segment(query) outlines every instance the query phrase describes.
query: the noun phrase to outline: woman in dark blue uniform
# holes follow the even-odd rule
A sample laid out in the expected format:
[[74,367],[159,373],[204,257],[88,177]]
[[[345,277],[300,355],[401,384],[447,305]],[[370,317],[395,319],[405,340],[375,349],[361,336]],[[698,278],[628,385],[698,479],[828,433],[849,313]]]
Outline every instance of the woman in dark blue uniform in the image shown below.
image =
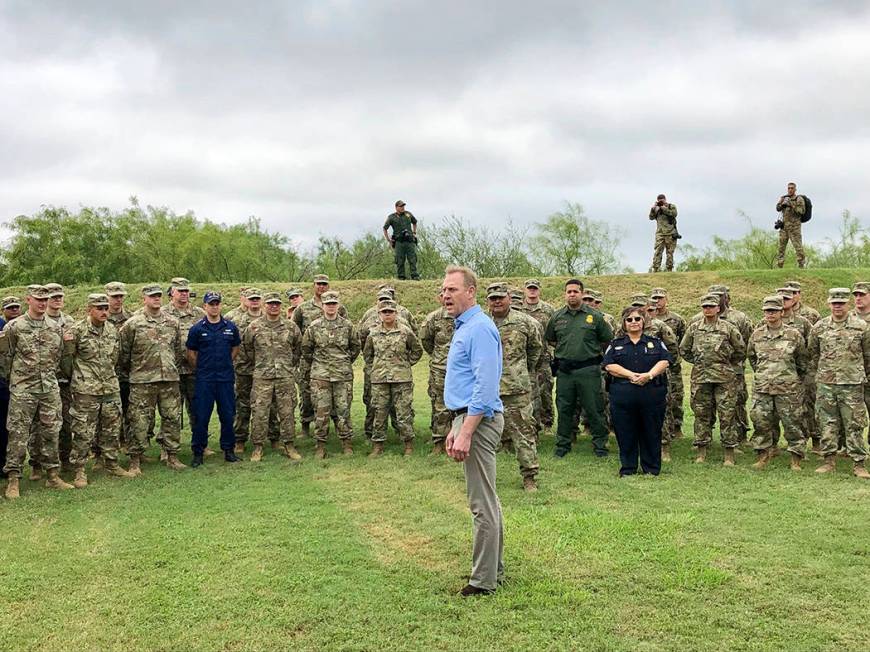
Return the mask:
[[661,339],[643,334],[647,317],[639,307],[628,307],[622,313],[623,330],[626,334],[613,340],[605,353],[602,365],[609,375],[609,392],[612,421],[618,442],[621,466],[619,476],[637,474],[638,458],[643,473],[658,475],[661,468],[661,434],[666,408],[667,382],[665,372],[673,359]]

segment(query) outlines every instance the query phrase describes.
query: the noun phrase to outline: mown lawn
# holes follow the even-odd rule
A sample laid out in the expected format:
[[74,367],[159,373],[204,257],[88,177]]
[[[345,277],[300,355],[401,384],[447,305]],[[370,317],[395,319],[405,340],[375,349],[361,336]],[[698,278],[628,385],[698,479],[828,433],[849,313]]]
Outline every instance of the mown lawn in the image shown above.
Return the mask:
[[229,467],[211,457],[204,468],[175,473],[153,463],[139,480],[122,481],[94,472],[91,487],[73,492],[51,492],[24,481],[21,500],[0,503],[0,633],[1,649],[156,650],[469,650],[868,650],[870,643],[866,622],[870,580],[870,484],[853,479],[844,460],[836,476],[815,476],[813,459],[801,474],[790,473],[785,454],[762,473],[751,470],[752,454],[741,455],[736,469],[721,468],[721,450],[703,467],[692,464],[691,438],[677,441],[674,460],[659,478],[616,478],[617,460],[596,460],[586,436],[565,460],[553,460],[551,435],[541,442],[541,491],[524,495],[513,459],[499,455],[499,489],[505,514],[507,582],[495,596],[464,600],[455,596],[469,570],[471,532],[460,465],[428,457],[425,367],[417,367],[417,454],[403,460],[394,434],[386,456],[372,462],[363,456],[361,403],[355,406],[358,454],[350,459],[339,457],[337,440],[330,441],[331,458],[315,463],[310,438],[300,443],[305,459],[296,465],[273,453],[257,466],[248,462]]

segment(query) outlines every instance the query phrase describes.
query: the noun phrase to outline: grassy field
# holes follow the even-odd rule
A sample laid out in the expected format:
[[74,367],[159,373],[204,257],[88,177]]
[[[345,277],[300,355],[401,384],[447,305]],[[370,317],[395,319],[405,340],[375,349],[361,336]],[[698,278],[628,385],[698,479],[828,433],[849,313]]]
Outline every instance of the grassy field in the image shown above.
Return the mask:
[[[594,459],[586,436],[566,459],[554,460],[552,433],[541,440],[540,492],[524,494],[514,459],[499,455],[498,482],[506,520],[507,582],[494,597],[464,600],[455,596],[469,572],[471,532],[461,467],[445,458],[428,458],[428,408],[425,359],[415,368],[418,450],[406,460],[393,433],[385,457],[370,462],[362,436],[361,381],[355,384],[356,457],[343,458],[333,433],[328,460],[315,462],[310,438],[300,443],[304,461],[295,464],[272,452],[262,463],[229,466],[211,457],[204,468],[174,473],[157,464],[146,465],[143,478],[127,482],[92,472],[90,487],[72,492],[51,492],[24,479],[19,502],[0,502],[0,639],[3,649],[154,650],[713,650],[870,650],[867,614],[870,579],[870,485],[853,478],[844,460],[837,475],[816,476],[812,457],[801,474],[790,473],[786,454],[761,473],[751,470],[752,453],[739,455],[736,469],[724,469],[718,447],[705,467],[692,464],[690,412],[685,429],[689,437],[675,443],[674,459],[659,478],[616,478],[617,459]],[[731,286],[736,306],[759,317],[758,299],[786,279],[797,277],[805,284],[806,302],[822,309],[825,288],[870,278],[870,270],[780,271],[618,276],[595,279],[589,285],[605,291],[611,313],[632,293],[665,283],[672,291],[672,307],[688,316],[706,285],[723,281]],[[401,301],[420,316],[431,310],[436,282],[402,282]],[[377,281],[335,283],[355,317],[369,305]],[[544,279],[544,297],[560,304],[562,279]],[[90,288],[70,288],[68,305],[77,314]]]
[[789,472],[784,454],[762,473],[751,470],[752,454],[739,455],[737,468],[723,469],[718,449],[707,466],[694,466],[689,438],[676,442],[674,460],[659,478],[616,478],[617,459],[594,459],[586,436],[566,459],[554,460],[552,435],[541,441],[541,491],[524,494],[514,459],[499,455],[498,483],[506,521],[507,582],[494,597],[465,599],[455,596],[469,570],[471,531],[460,466],[444,458],[428,458],[424,360],[416,369],[418,451],[406,460],[393,433],[384,458],[366,460],[360,400],[354,410],[357,456],[342,458],[333,433],[328,460],[315,462],[310,438],[299,445],[306,459],[295,464],[276,454],[230,467],[213,457],[200,469],[174,473],[157,464],[146,465],[144,478],[123,481],[95,472],[87,489],[52,493],[25,480],[20,501],[0,503],[0,637],[4,649],[154,650],[711,650],[868,650],[870,641],[866,620],[870,564],[870,484],[853,479],[844,460],[835,476],[815,476],[813,459],[800,475]]

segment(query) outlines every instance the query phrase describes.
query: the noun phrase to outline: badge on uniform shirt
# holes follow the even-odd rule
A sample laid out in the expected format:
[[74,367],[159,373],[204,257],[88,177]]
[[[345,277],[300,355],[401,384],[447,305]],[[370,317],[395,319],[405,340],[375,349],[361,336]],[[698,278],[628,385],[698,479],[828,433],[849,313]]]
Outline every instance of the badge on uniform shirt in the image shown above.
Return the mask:
[[591,315],[587,315],[586,320],[586,322],[590,324],[594,322],[594,317]]
[[653,349],[654,347],[654,343],[651,341],[650,340],[647,344],[647,348],[649,349]]

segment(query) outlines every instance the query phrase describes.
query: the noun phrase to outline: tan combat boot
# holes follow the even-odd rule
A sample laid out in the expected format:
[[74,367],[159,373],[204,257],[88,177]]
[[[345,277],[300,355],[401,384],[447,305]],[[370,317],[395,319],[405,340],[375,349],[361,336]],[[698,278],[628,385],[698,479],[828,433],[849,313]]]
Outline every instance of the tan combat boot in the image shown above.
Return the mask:
[[343,439],[342,442],[342,451],[345,456],[352,456],[353,452],[352,443],[350,439]]
[[724,459],[723,466],[735,466],[735,448],[726,448],[724,451]]
[[431,449],[430,455],[435,456],[443,455],[446,453],[445,444],[442,440],[433,444],[432,451]]
[[30,480],[33,481],[39,481],[43,479],[42,468],[40,465],[34,465],[31,467]]
[[836,469],[836,455],[826,455],[824,458],[824,463],[815,470],[816,473],[825,473],[834,472]]
[[800,455],[796,453],[791,453],[790,468],[792,471],[796,471],[798,472],[802,470],[800,463],[802,459]]
[[8,499],[16,499],[20,497],[19,482],[19,476],[10,472],[8,475],[4,496]]
[[663,443],[661,446],[661,462],[671,462],[670,444]]
[[706,463],[707,451],[707,446],[697,446],[697,455],[695,461],[696,464]]
[[173,470],[179,471],[188,468],[187,466],[180,461],[175,453],[168,453],[167,455],[166,466]]
[[758,470],[764,469],[770,461],[771,457],[769,450],[771,449],[767,449],[763,450],[757,450],[757,458],[756,462],[752,466],[752,468]]
[[129,472],[133,477],[137,477],[142,475],[141,467],[140,456],[135,454],[129,456],[130,461],[129,464]]
[[129,471],[125,470],[117,464],[113,464],[106,467],[106,472],[110,475],[118,477],[127,478],[132,478],[136,476]]
[[403,456],[408,457],[413,455],[413,441],[405,441],[404,447]]
[[75,478],[72,484],[76,489],[85,488],[88,484],[88,479],[84,468],[79,466],[76,470]]
[[252,453],[250,459],[251,462],[260,462],[263,457],[263,447],[260,445],[254,445]]
[[379,457],[383,454],[384,450],[384,446],[383,442],[373,442],[373,446],[371,451],[368,457],[373,458]]
[[853,475],[859,478],[864,479],[870,479],[870,473],[866,469],[863,462],[855,462],[853,469]]
[[245,443],[243,442],[237,442],[234,447],[234,452],[236,455],[240,455],[244,454],[245,450]]
[[325,443],[318,441],[316,444],[314,458],[320,460],[326,459],[327,455],[325,448]]
[[284,448],[285,456],[294,461],[297,461],[302,459],[301,455],[295,447],[293,443],[285,443]]
[[523,488],[525,492],[536,492],[538,489],[536,481],[534,477],[524,477],[523,480]]
[[61,478],[58,469],[49,469],[46,475],[47,475],[44,487],[63,490],[70,490],[75,489],[73,485],[66,482]]

